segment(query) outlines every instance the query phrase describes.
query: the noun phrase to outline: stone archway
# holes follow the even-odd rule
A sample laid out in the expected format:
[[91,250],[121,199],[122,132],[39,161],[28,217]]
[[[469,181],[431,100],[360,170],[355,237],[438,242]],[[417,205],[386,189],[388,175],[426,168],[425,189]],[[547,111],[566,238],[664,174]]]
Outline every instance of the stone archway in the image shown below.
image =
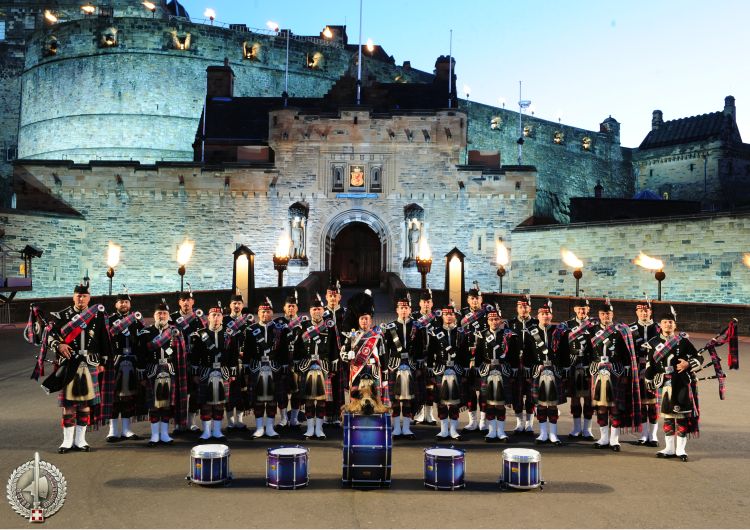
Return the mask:
[[[364,283],[371,284],[373,277],[379,277],[379,271],[388,271],[391,255],[391,240],[390,231],[387,226],[380,218],[368,211],[352,209],[338,214],[328,221],[322,231],[320,249],[320,262],[326,271],[332,274],[343,272],[351,274],[356,267],[357,273],[349,278],[359,283],[358,275],[362,275]],[[372,264],[373,255],[375,253],[377,266]],[[363,251],[367,251],[367,256],[356,256]],[[337,255],[337,245],[340,251]],[[373,268],[377,269],[374,273]]]

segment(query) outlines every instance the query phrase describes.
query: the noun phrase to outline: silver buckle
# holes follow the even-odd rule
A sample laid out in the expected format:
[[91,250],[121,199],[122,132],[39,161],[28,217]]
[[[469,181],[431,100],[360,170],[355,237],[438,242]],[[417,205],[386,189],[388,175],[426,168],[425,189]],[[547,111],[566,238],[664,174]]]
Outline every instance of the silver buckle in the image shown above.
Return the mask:
[[212,369],[216,370],[220,370],[221,368],[221,363],[219,362],[214,362],[212,365]]

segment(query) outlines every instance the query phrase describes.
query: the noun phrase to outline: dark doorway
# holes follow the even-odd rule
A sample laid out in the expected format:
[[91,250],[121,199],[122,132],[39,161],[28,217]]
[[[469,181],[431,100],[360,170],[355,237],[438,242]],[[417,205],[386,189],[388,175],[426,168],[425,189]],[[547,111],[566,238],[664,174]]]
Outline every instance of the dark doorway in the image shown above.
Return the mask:
[[331,275],[345,285],[374,286],[379,284],[381,264],[381,243],[379,237],[367,224],[359,222],[352,222],[343,228],[332,242]]

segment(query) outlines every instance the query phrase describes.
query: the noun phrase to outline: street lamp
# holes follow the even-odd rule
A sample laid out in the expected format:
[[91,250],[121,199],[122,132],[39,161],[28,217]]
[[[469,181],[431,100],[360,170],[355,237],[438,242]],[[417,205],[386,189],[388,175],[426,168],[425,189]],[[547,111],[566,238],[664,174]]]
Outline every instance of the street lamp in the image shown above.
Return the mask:
[[496,247],[496,254],[497,274],[499,278],[499,293],[503,294],[503,278],[507,272],[505,267],[509,262],[509,254],[508,250],[503,241],[502,238],[499,238]]
[[210,8],[207,8],[204,12],[204,17],[208,18],[210,21],[211,25],[213,25],[213,23],[216,17],[216,11]]
[[418,252],[416,258],[416,266],[418,271],[421,275],[421,289],[426,289],[427,285],[426,278],[431,269],[432,261],[430,248],[427,243],[426,238],[422,237],[419,243]]
[[156,6],[153,2],[147,0],[142,2],[142,3],[146,9],[150,11],[152,14],[152,18],[156,17],[155,16]]
[[194,248],[194,243],[189,241],[186,238],[185,241],[179,246],[177,256],[177,260],[179,265],[178,272],[181,279],[181,283],[180,292],[184,291],[184,276],[186,272],[186,266],[190,259]]
[[113,278],[115,274],[115,268],[118,264],[120,259],[121,246],[114,244],[110,240],[107,253],[107,261],[108,269],[106,274],[109,279],[109,296],[113,295],[112,294],[112,288]]
[[576,281],[576,286],[575,295],[577,299],[579,296],[579,282],[582,277],[582,273],[583,263],[574,253],[570,251],[565,249],[561,249],[562,260],[566,265],[575,269],[573,275]]
[[667,277],[663,270],[664,268],[664,262],[658,259],[649,256],[640,251],[639,256],[634,261],[635,264],[645,269],[650,270],[655,272],[654,277],[658,283],[658,300],[662,301],[662,294],[661,283]]
[[274,269],[278,272],[278,287],[283,287],[283,274],[287,267],[290,260],[290,252],[291,240],[288,234],[285,233],[280,237],[278,245],[274,253],[273,258]]

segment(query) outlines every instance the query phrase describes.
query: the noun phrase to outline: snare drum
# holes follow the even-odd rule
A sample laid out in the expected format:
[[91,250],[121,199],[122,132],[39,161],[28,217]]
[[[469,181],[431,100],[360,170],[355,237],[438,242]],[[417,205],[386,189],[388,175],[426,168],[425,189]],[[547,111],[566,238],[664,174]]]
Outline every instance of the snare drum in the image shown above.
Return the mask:
[[465,487],[464,475],[465,473],[465,451],[460,449],[436,447],[424,450],[424,482],[425,486],[438,490],[453,490]]
[[231,474],[229,468],[229,461],[230,449],[226,445],[218,444],[197,445],[191,449],[190,464],[190,474],[187,478],[193,483],[204,485],[226,484],[231,479]]
[[536,450],[520,448],[510,448],[503,451],[502,456],[502,474],[500,480],[501,487],[511,487],[517,489],[531,489],[539,487],[543,484],[541,476],[541,454]]
[[289,447],[268,448],[267,453],[266,480],[267,486],[278,489],[295,489],[307,486],[309,483],[308,468],[308,458],[309,452],[306,448],[299,446]]

